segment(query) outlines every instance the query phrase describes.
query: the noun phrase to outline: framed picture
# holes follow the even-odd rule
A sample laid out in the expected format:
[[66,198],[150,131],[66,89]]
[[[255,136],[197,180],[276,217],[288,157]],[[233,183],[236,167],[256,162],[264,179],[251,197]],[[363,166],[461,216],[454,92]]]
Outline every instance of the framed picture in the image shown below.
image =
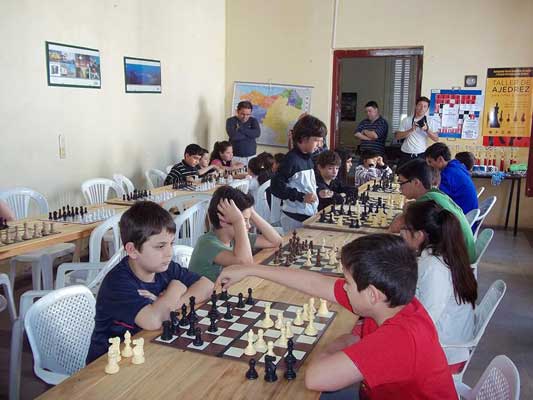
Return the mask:
[[100,56],[99,50],[88,48],[51,42],[46,41],[47,78],[49,86],[61,86],[87,88],[93,88],[97,89],[101,88],[101,79]]
[[357,97],[357,92],[343,92],[341,95],[341,121],[356,121]]
[[126,93],[161,93],[161,64],[159,60],[154,60],[128,57],[124,57],[125,89]]

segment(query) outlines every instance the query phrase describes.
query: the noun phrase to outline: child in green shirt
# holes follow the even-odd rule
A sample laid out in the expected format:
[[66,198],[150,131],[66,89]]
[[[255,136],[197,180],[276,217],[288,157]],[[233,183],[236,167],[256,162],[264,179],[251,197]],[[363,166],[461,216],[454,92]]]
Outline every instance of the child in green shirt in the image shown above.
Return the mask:
[[[216,280],[223,267],[236,264],[248,264],[253,262],[252,248],[277,248],[282,242],[281,237],[273,227],[256,213],[253,207],[254,201],[253,197],[229,186],[222,186],[216,190],[211,200],[208,211],[209,219],[212,226],[211,231],[200,237],[194,249],[189,265],[189,269],[212,280]],[[260,234],[248,233],[252,223]]]

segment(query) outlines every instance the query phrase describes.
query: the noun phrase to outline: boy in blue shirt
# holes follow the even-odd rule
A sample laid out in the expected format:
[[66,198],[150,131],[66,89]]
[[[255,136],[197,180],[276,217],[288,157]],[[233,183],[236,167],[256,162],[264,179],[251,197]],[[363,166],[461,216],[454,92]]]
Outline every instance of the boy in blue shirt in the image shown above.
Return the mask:
[[187,270],[172,261],[173,250],[172,245],[176,230],[175,224],[169,213],[154,202],[138,202],[124,213],[119,223],[122,241],[127,255],[105,277],[99,290],[96,303],[95,327],[91,340],[87,363],[91,362],[108,351],[108,338],[118,336],[122,337],[128,329],[133,336],[141,330],[157,330],[161,328],[162,322],[169,319],[170,312],[179,309],[183,303],[188,303],[191,296],[195,296],[198,304],[208,299],[213,289],[213,283],[207,279]]
[[314,164],[311,157],[321,139],[326,136],[327,129],[324,123],[317,118],[310,115],[305,115],[295,124],[292,135],[294,146],[286,155],[279,169],[271,180],[271,188],[272,194],[283,201],[281,221],[284,233],[303,226],[303,221],[317,212],[319,202],[316,193],[317,187],[314,170]]
[[465,215],[470,211],[478,208],[478,203],[477,192],[470,175],[464,164],[455,159],[451,159],[451,153],[447,145],[441,142],[437,142],[426,149],[425,155],[426,161],[430,166],[440,171],[440,182],[439,189],[450,197],[463,211]]

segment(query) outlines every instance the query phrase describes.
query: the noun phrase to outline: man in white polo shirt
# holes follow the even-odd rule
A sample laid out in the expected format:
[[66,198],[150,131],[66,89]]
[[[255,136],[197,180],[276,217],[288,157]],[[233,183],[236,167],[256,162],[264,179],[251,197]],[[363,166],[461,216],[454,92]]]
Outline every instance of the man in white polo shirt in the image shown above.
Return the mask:
[[413,158],[424,158],[424,153],[427,147],[427,139],[428,137],[435,142],[439,140],[437,132],[438,128],[433,120],[428,119],[426,115],[431,101],[426,97],[419,97],[416,102],[415,111],[415,115],[407,116],[401,121],[399,129],[395,134],[396,140],[403,140],[401,148],[401,153],[399,166]]

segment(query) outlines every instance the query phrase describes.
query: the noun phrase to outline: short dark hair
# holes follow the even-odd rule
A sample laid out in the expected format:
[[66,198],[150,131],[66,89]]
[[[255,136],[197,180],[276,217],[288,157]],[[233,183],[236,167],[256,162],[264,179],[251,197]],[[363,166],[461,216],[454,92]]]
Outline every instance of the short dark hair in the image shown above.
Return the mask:
[[394,307],[407,304],[414,298],[417,280],[417,261],[416,256],[401,237],[390,234],[372,234],[356,239],[342,248],[341,257],[343,266],[351,275],[356,283],[359,292],[365,289],[370,285],[374,286],[386,296],[390,307]]
[[316,162],[319,166],[324,167],[331,165],[340,166],[341,164],[341,159],[339,155],[335,152],[330,150],[326,150],[319,154],[317,158]]
[[237,110],[240,110],[244,108],[244,109],[248,109],[253,110],[253,106],[251,102],[249,101],[240,101],[237,106]]
[[409,180],[414,179],[418,179],[427,190],[431,189],[432,185],[433,176],[432,169],[425,160],[419,158],[415,158],[398,167],[397,174],[402,176]]
[[441,142],[437,142],[428,147],[425,152],[425,157],[427,158],[429,157],[436,161],[439,156],[441,156],[446,161],[450,161],[451,159],[451,154],[450,150],[446,144]]
[[293,129],[293,141],[298,144],[303,138],[314,137],[325,137],[327,134],[327,129],[324,123],[319,119],[311,115],[305,115],[297,121]]
[[185,148],[184,155],[186,154],[190,156],[199,155],[201,155],[200,156],[204,154],[203,151],[204,149],[200,146],[196,144],[190,144]]
[[381,154],[376,151],[372,150],[366,150],[361,153],[361,159],[362,161],[380,156]]
[[280,164],[284,161],[285,157],[285,154],[283,153],[277,153],[274,155],[274,159],[276,163]]
[[202,147],[201,154],[199,155],[203,156],[204,154],[208,154],[209,152],[207,149],[203,148]]
[[175,234],[176,230],[176,226],[169,212],[156,203],[149,201],[142,201],[136,203],[127,210],[122,216],[119,222],[120,233],[122,242],[124,245],[129,242],[132,242],[135,248],[140,251],[142,246],[151,236],[156,235],[165,230],[170,233]]
[[430,101],[427,97],[423,96],[421,96],[416,99],[416,103],[414,104],[417,104],[422,101],[427,103],[429,107],[430,103]]
[[215,229],[220,229],[221,227],[219,216],[218,205],[222,199],[233,200],[238,209],[242,211],[251,207],[254,205],[254,200],[252,196],[244,193],[240,190],[227,185],[218,188],[214,193],[208,208],[208,214],[211,223]]
[[470,171],[472,170],[474,165],[475,165],[475,156],[472,152],[468,152],[464,151],[466,152],[460,152],[455,155],[455,159],[459,161],[464,164],[467,170]]
[[369,101],[365,104],[365,108],[370,107],[376,108],[377,109],[379,108],[377,102],[372,100],[373,101]]

